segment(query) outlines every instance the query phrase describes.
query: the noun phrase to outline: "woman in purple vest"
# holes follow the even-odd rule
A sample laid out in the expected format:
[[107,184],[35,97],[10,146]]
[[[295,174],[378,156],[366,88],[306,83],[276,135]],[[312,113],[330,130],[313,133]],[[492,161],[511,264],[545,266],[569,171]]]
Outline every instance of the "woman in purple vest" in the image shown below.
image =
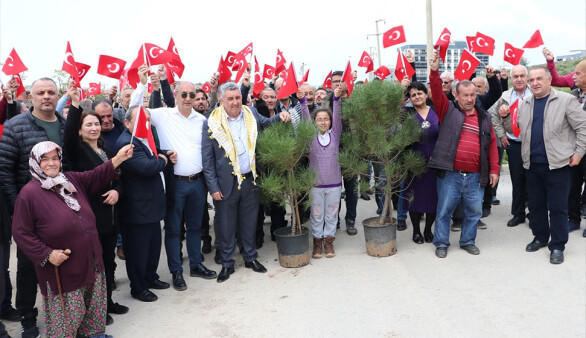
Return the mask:
[[[311,190],[312,201],[311,206],[311,218],[313,241],[313,258],[321,258],[324,250],[327,258],[335,257],[334,242],[340,202],[342,181],[341,169],[338,160],[339,145],[342,131],[341,110],[341,103],[340,98],[343,89],[340,85],[334,92],[333,113],[328,108],[320,108],[315,111],[313,117],[319,132],[317,136],[311,143],[309,153],[309,167],[317,172],[317,177],[315,185]],[[300,103],[303,120],[309,119],[310,115],[304,92],[300,90],[297,94]]]
[[[413,200],[407,201],[407,207],[413,227],[413,241],[418,244],[422,244],[424,241],[429,243],[433,242],[433,233],[431,229],[435,220],[438,200],[436,179],[435,172],[428,168],[426,172],[421,176],[412,179],[406,190],[406,196],[412,196]],[[419,122],[421,130],[420,140],[413,145],[412,149],[419,152],[428,162],[435,147],[439,132],[439,119],[434,109],[427,104],[428,93],[425,85],[419,82],[413,82],[406,88],[406,95],[412,104],[412,106],[404,106],[405,110],[412,113]],[[424,236],[420,231],[420,223],[424,213],[426,214],[425,221]],[[408,179],[405,183],[409,183]]]

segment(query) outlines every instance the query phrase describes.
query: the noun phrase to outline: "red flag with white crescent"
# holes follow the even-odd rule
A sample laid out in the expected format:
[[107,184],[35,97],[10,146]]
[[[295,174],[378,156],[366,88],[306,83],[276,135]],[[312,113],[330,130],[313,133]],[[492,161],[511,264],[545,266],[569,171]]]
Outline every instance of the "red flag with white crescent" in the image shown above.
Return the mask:
[[519,64],[524,53],[524,49],[516,48],[509,43],[505,43],[504,50],[504,61],[508,62],[513,65],[517,65]]
[[513,133],[515,137],[519,137],[520,133],[520,130],[517,124],[518,122],[518,107],[520,99],[517,99],[509,108],[510,110],[512,126]]
[[386,67],[387,66],[381,65],[374,73],[374,75],[378,77],[382,80],[384,80],[387,76],[391,74],[390,70]]
[[451,32],[446,28],[444,28],[439,37],[435,45],[434,46],[435,49],[439,48],[439,54],[441,59],[445,62],[446,54],[449,47],[449,45],[451,37]]
[[372,59],[369,54],[365,51],[364,51],[358,64],[359,67],[363,67],[367,68],[365,72],[367,73],[373,71],[373,68],[374,64]]
[[473,74],[480,63],[480,60],[478,59],[471,53],[467,50],[463,50],[463,52],[460,58],[460,61],[456,70],[454,74],[455,79],[460,81],[465,80],[469,80],[472,74]]
[[6,60],[2,68],[2,72],[7,75],[15,75],[28,70],[28,69],[23,63],[14,48],[13,48]]
[[351,68],[350,61],[348,61],[348,62],[342,77],[341,80],[346,83],[347,88],[348,92],[348,97],[350,97],[351,93],[352,93],[354,84],[353,83],[352,69]]
[[135,120],[134,129],[132,135],[133,137],[142,138],[146,138],[149,146],[154,155],[158,158],[158,155],[150,123],[145,112],[144,107],[140,104]]
[[275,71],[275,73],[280,73],[285,70],[287,69],[286,66],[286,61],[283,55],[282,51],[281,51],[278,49],[276,60]]
[[79,81],[80,81],[86,76],[88,72],[91,67],[90,65],[85,64],[77,62],[75,63],[78,75]]
[[263,80],[266,79],[267,79],[271,80],[273,77],[275,73],[275,67],[266,64],[264,65],[263,74]]
[[87,91],[87,95],[97,95],[101,94],[101,83],[90,83]]
[[479,32],[477,32],[477,33],[474,40],[474,52],[483,53],[491,56],[494,54],[495,40],[489,36],[483,34]]
[[260,97],[260,92],[264,89],[265,85],[264,80],[260,72],[260,67],[256,56],[254,57],[255,61],[254,84],[253,91],[253,97],[258,98]]
[[127,62],[118,58],[106,55],[99,55],[99,62],[97,70],[97,73],[108,77],[116,79],[120,79],[124,71],[124,68]]
[[76,64],[69,41],[68,41],[64,60],[62,66],[62,70],[71,75],[71,78],[74,80],[77,87],[81,87],[79,81],[80,83],[79,75],[76,66]]
[[415,71],[407,59],[399,49],[398,51],[398,56],[396,65],[395,70],[395,76],[396,78],[399,82],[403,80],[406,75],[410,80],[415,73]]
[[383,47],[385,48],[398,44],[406,42],[406,39],[403,26],[401,24],[400,26],[394,27],[390,29],[383,34]]
[[296,78],[293,62],[292,61],[287,71],[287,75],[278,91],[277,95],[277,99],[281,99],[287,97],[292,94],[296,93],[298,90],[298,82]]
[[332,89],[332,72],[331,70],[324,80],[322,87],[325,89]]

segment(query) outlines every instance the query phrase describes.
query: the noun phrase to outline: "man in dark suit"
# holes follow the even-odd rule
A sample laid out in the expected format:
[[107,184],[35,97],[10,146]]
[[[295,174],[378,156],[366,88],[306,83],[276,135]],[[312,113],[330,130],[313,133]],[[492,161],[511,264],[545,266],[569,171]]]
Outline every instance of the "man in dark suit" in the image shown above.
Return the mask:
[[259,114],[256,109],[243,106],[240,88],[237,84],[230,82],[222,85],[218,92],[221,105],[210,114],[202,129],[202,160],[207,186],[216,206],[217,227],[216,231],[223,268],[217,278],[218,283],[227,280],[234,271],[234,258],[236,232],[237,226],[243,249],[242,254],[246,267],[258,272],[266,272],[266,268],[258,262],[255,242],[256,226],[259,204],[259,189],[255,183],[257,176],[255,157],[256,139],[257,134],[261,129],[280,119],[285,122],[290,121],[290,115],[286,111],[276,115],[269,119]]
[[171,286],[167,283],[160,281],[156,272],[160,256],[162,239],[160,222],[165,216],[166,201],[164,179],[162,173],[169,160],[176,163],[176,153],[171,150],[159,153],[157,158],[142,139],[132,138],[138,106],[132,106],[127,112],[125,118],[126,129],[117,140],[116,147],[118,149],[131,142],[135,145],[133,158],[121,167],[123,172],[122,179],[124,190],[121,200],[120,214],[122,225],[123,242],[127,272],[129,278],[132,297],[145,302],[153,302],[159,298],[148,289],[165,289]]

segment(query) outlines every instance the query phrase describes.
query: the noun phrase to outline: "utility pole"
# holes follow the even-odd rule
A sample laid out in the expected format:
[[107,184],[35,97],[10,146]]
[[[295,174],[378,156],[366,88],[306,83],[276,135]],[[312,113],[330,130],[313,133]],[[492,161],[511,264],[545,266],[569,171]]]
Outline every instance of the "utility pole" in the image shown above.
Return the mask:
[[433,50],[433,46],[432,19],[432,15],[431,0],[426,0],[426,13],[427,35],[427,45],[426,52],[427,74],[428,79],[429,77],[430,72],[429,61],[432,55]]
[[[376,34],[368,34],[367,37],[368,39],[368,36],[375,36],[377,40],[377,49],[378,63],[378,67],[382,66],[381,65],[381,60],[380,45],[380,41],[379,37],[380,35],[378,25],[381,21],[386,24],[385,20],[384,19],[380,19],[375,21],[376,27]],[[431,0],[427,0],[429,1]]]

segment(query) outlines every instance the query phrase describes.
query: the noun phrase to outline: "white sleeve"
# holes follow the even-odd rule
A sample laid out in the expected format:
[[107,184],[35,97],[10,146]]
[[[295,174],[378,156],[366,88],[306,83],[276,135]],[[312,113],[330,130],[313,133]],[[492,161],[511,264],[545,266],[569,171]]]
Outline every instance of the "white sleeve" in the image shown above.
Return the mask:
[[135,89],[131,95],[131,100],[129,106],[129,107],[142,105],[144,97],[145,92],[147,88],[147,85],[139,82],[136,89]]

